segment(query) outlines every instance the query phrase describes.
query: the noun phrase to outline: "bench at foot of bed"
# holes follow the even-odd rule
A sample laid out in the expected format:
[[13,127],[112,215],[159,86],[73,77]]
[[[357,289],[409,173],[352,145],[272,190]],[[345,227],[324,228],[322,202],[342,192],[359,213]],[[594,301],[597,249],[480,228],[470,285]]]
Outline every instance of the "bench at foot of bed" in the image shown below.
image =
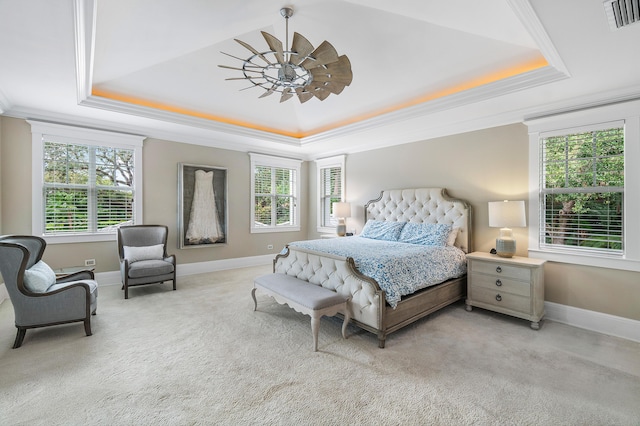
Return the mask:
[[257,300],[254,293],[259,289],[275,299],[278,303],[287,305],[297,311],[310,316],[314,351],[317,351],[317,345],[320,320],[322,316],[333,316],[340,313],[344,316],[342,335],[346,340],[346,329],[351,317],[347,303],[350,298],[318,285],[314,285],[290,275],[274,273],[261,276],[254,280],[254,287],[251,293],[254,303],[254,311],[257,310]]

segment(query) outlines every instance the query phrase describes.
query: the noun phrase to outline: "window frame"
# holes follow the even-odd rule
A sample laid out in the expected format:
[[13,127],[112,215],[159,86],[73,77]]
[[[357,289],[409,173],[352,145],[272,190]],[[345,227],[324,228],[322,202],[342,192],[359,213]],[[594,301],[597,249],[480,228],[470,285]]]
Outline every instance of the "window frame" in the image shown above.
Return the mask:
[[67,125],[28,120],[26,121],[31,125],[32,137],[32,234],[40,236],[49,244],[89,242],[110,241],[115,241],[117,237],[116,232],[102,233],[95,233],[89,232],[54,235],[44,235],[44,198],[43,189],[45,185],[44,180],[44,139],[48,136],[52,138],[54,142],[125,149],[130,149],[134,151],[134,169],[133,204],[134,208],[133,219],[135,224],[143,223],[142,207],[143,203],[142,164],[142,148],[145,137],[137,135],[126,134],[94,129],[83,128]]
[[[302,160],[253,153],[249,153],[250,159],[250,204],[251,208],[250,229],[250,233],[292,232],[300,231],[301,227],[300,223],[301,199],[300,201],[301,185],[301,166]],[[264,167],[289,169],[295,171],[295,184],[293,189],[294,209],[293,215],[294,217],[294,225],[275,225],[256,227],[255,224],[256,220],[255,203],[255,170],[257,166]]]
[[[323,189],[323,170],[334,168],[339,168],[341,174],[340,201],[345,201],[346,197],[345,184],[346,180],[345,175],[345,155],[341,155],[337,156],[315,160],[316,166],[316,172],[317,192],[318,196],[317,201],[318,205],[317,212],[317,233],[335,233],[337,224],[338,222],[336,218],[330,218],[330,224],[323,223],[323,214],[325,195]],[[331,206],[328,207],[331,211]]]
[[[633,271],[640,271],[640,221],[634,220],[640,213],[640,199],[637,195],[640,191],[640,126],[640,101],[626,102],[574,111],[525,121],[529,131],[529,215],[530,219],[528,256],[557,262]],[[590,252],[570,247],[550,247],[540,244],[541,209],[540,196],[542,194],[540,186],[542,161],[540,148],[542,137],[546,136],[570,133],[577,129],[589,129],[616,122],[624,122],[624,188],[623,223],[624,247],[621,255],[598,252]]]

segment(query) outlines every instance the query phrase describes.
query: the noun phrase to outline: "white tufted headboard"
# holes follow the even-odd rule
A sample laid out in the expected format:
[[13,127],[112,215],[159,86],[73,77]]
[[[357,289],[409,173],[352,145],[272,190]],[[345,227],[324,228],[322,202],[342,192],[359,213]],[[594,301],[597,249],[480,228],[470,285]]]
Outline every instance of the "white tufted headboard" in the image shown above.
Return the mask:
[[467,253],[471,252],[473,248],[472,241],[472,210],[470,205],[467,201],[450,198],[444,188],[419,188],[415,189],[408,189],[386,190],[382,191],[380,197],[365,204],[365,221],[370,220],[428,223],[439,223],[450,224],[455,228],[460,228],[457,236],[455,245]]

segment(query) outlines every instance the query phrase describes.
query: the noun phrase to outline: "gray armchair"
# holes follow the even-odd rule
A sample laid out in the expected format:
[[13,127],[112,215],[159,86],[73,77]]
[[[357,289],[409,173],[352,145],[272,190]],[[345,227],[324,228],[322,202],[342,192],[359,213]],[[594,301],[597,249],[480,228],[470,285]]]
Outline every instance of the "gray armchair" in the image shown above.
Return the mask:
[[176,290],[176,260],[175,255],[167,255],[167,245],[168,227],[163,225],[135,225],[133,226],[125,226],[118,228],[118,248],[121,276],[126,299],[128,299],[128,293],[129,287],[157,283],[162,283],[166,281],[173,281],[173,290]]
[[[98,288],[92,271],[83,271],[57,278],[54,273],[41,259],[46,246],[45,240],[36,236],[0,236],[0,271],[14,308],[17,333],[13,348],[18,348],[22,345],[27,329],[83,321],[87,337],[91,335],[91,315],[96,313]],[[38,275],[41,270],[48,272]]]

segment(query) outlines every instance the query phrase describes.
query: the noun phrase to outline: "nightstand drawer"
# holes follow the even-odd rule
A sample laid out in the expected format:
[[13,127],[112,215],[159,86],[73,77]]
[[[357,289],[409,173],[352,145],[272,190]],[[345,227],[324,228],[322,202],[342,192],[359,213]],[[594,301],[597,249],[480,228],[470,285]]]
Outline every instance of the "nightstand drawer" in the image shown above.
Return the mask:
[[471,261],[471,272],[481,273],[510,278],[529,282],[531,278],[531,273],[530,269],[525,267],[511,266],[494,262],[485,262]]
[[483,288],[475,287],[471,289],[473,301],[489,304],[498,307],[524,313],[529,313],[531,309],[531,299],[528,297],[524,297],[503,292],[496,290],[492,290]]
[[498,275],[488,275],[477,273],[472,273],[471,278],[472,286],[485,288],[494,291],[498,291],[527,297],[531,297],[531,287],[529,281],[521,281],[515,280]]

